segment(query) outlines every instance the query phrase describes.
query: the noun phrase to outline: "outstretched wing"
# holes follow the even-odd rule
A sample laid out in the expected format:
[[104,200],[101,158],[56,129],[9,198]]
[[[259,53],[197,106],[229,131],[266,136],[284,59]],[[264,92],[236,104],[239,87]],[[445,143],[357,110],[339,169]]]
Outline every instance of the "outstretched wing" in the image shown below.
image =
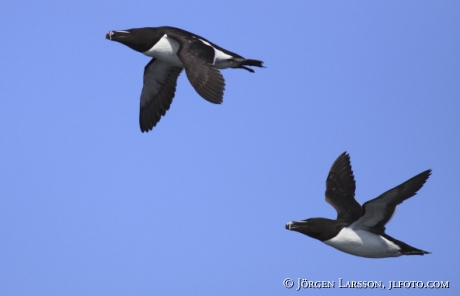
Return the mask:
[[326,201],[336,209],[337,213],[337,219],[342,219],[351,222],[357,221],[362,214],[362,209],[360,204],[354,199],[356,186],[350,162],[350,157],[345,151],[336,159],[331,168],[326,181]]
[[396,210],[396,206],[400,204],[405,200],[415,195],[419,189],[423,186],[426,181],[431,174],[431,170],[426,170],[405,182],[387,191],[376,198],[367,202],[363,206],[364,214],[360,219],[350,226],[354,229],[366,229],[378,234],[382,234],[385,230],[385,225],[391,218]]
[[[213,47],[205,43],[196,37],[194,38],[185,40],[181,39],[177,41],[181,44],[177,54],[185,69],[188,79],[200,96],[212,103],[218,104],[222,103],[225,86],[225,82],[223,77],[219,70],[213,66],[215,51]],[[168,36],[173,38],[175,36]]]
[[142,132],[148,132],[160,121],[161,117],[165,115],[166,111],[169,109],[175,94],[177,79],[183,68],[169,65],[152,57],[152,60],[146,65],[144,70],[143,85],[140,102],[140,113],[139,117],[140,127]]

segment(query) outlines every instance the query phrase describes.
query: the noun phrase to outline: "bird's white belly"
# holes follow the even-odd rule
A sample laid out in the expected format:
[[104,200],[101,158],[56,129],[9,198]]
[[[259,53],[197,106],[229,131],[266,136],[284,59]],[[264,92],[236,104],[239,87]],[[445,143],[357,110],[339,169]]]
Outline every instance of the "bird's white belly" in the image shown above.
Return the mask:
[[396,257],[401,256],[400,249],[396,244],[378,235],[361,230],[354,230],[344,227],[337,236],[324,242],[326,244],[344,252],[354,255],[364,257],[373,258]]
[[174,40],[170,38],[165,34],[153,47],[144,53],[145,55],[156,58],[156,59],[161,60],[169,64],[176,66],[182,67],[182,64],[177,56],[177,52],[179,48],[179,43]]

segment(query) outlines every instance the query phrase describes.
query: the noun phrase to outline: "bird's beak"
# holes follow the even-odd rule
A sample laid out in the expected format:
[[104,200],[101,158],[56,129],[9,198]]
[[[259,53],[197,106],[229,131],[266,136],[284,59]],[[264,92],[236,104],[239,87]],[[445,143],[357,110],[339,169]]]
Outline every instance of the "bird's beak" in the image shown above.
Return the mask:
[[106,39],[112,40],[112,37],[114,33],[114,31],[109,31],[106,35]]
[[308,224],[304,221],[290,221],[292,222],[288,222],[285,227],[288,230],[298,230],[300,228],[306,227],[307,225]]
[[108,39],[114,41],[118,41],[124,37],[125,37],[131,33],[128,31],[109,31],[106,35],[106,39]]

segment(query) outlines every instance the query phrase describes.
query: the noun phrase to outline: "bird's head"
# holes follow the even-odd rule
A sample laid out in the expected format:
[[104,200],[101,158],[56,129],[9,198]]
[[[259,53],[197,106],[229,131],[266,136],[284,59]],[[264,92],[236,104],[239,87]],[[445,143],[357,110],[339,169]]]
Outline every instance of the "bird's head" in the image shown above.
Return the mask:
[[311,218],[306,220],[294,221],[288,222],[285,227],[286,229],[304,234],[310,237],[321,240],[325,240],[325,234],[324,229],[329,225],[333,225],[333,221],[329,219],[323,218]]
[[138,29],[133,29],[113,31],[109,31],[106,35],[106,39],[124,44],[132,49],[142,53],[147,51],[153,47],[155,41],[152,35],[154,31],[150,28],[140,28]]

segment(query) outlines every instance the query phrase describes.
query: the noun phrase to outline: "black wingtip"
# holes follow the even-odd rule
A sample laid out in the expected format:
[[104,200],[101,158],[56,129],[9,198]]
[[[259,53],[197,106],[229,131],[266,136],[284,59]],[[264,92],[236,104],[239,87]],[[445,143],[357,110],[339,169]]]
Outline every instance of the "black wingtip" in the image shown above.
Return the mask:
[[348,152],[346,151],[345,151],[337,158],[348,158],[346,159],[350,160],[350,156]]
[[351,168],[351,159],[349,154],[345,151],[336,159],[331,167],[330,171],[333,171],[340,167],[348,169],[352,172],[350,173],[353,174],[353,172]]
[[409,180],[420,180],[419,183],[420,188],[419,189],[424,185],[432,173],[432,170],[430,169],[427,170],[415,176]]
[[152,130],[153,130],[153,129],[156,125],[157,123],[152,124],[151,122],[145,123],[147,122],[142,122],[142,120],[140,120],[140,129],[142,133],[147,133]]
[[143,134],[145,132],[146,133],[150,132],[153,128],[154,127],[146,127],[140,126],[140,129]]
[[141,109],[139,116],[139,121],[140,129],[142,133],[147,133],[151,131],[160,122],[161,118],[165,115],[166,111],[162,112],[155,111],[150,113],[148,108],[144,108],[146,109]]

